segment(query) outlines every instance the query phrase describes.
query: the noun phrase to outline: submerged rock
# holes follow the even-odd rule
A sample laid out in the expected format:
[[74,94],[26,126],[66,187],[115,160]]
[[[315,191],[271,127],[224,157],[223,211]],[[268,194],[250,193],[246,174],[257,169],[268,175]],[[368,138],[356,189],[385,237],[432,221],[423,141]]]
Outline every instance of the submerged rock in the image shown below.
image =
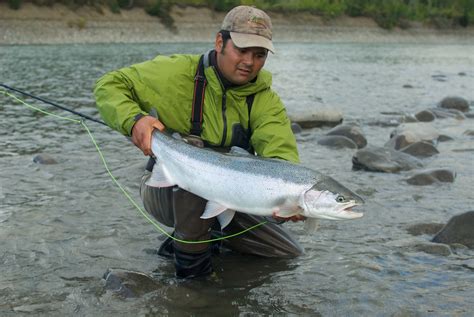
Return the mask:
[[103,277],[105,281],[105,288],[125,298],[139,297],[147,293],[160,289],[163,285],[158,284],[152,277],[144,273],[131,271],[120,269],[108,269],[105,273]]
[[414,249],[417,251],[435,255],[448,256],[452,254],[451,248],[447,245],[443,244],[425,243],[415,244]]
[[435,120],[436,118],[435,114],[431,111],[429,110],[423,110],[415,114],[415,117],[418,121],[423,122],[430,122]]
[[295,123],[299,124],[303,129],[325,126],[335,126],[341,123],[343,120],[342,114],[338,111],[332,110],[320,110],[315,112],[296,114],[290,114],[290,120]]
[[357,149],[358,147],[356,143],[352,140],[344,136],[336,135],[331,135],[329,136],[324,136],[320,138],[317,142],[318,144],[330,147],[343,148]]
[[42,153],[44,154],[39,154],[34,157],[33,160],[34,163],[48,165],[52,164],[56,164],[58,163],[52,156]]
[[401,149],[400,150],[400,151],[411,155],[416,157],[423,158],[430,157],[434,155],[439,154],[439,152],[434,145],[430,142],[421,141],[409,145]]
[[362,131],[360,127],[354,124],[343,124],[335,127],[329,131],[326,135],[329,136],[343,136],[352,140],[357,146],[357,148],[364,148],[367,144],[367,140]]
[[418,224],[412,225],[407,228],[407,232],[412,235],[417,236],[426,234],[433,235],[440,231],[444,225],[445,224],[437,223],[421,223],[423,224]]
[[470,136],[474,136],[474,130],[467,130],[462,134],[465,135]]
[[447,96],[449,97],[445,97],[439,104],[440,109],[441,108],[450,109],[454,109],[458,110],[462,112],[468,112],[469,110],[469,104],[467,100],[461,97],[455,96]]
[[429,110],[439,119],[443,119],[450,118],[460,120],[464,120],[466,117],[464,113],[458,110],[454,109],[453,109],[433,108]]
[[456,175],[455,171],[448,169],[432,169],[428,170],[422,171],[418,173],[406,180],[408,184],[420,186],[429,185],[435,183],[444,182],[453,183],[455,179]]
[[352,159],[353,169],[357,170],[361,169],[369,171],[395,173],[422,167],[423,165],[420,160],[408,154],[384,147],[377,147],[371,146],[366,148],[358,150],[354,155]]
[[446,225],[435,236],[432,241],[437,243],[452,244],[461,244],[466,246],[471,249],[474,249],[474,211],[471,211],[452,217]]

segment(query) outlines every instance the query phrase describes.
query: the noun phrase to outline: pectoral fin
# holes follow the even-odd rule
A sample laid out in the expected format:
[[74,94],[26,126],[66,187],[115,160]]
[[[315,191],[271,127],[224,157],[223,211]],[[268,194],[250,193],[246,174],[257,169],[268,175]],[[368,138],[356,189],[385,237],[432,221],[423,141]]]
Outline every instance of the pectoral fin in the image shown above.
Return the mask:
[[208,201],[204,212],[201,216],[200,218],[204,219],[208,219],[214,217],[215,217],[227,210],[227,207],[224,206],[218,203],[210,201]]
[[166,177],[163,171],[162,167],[159,163],[155,163],[152,173],[149,179],[145,184],[148,186],[155,187],[171,187],[177,184],[174,183],[169,181]]
[[232,220],[235,214],[235,211],[230,209],[227,209],[227,210],[218,215],[217,218],[220,224],[222,230],[223,229],[232,221]]

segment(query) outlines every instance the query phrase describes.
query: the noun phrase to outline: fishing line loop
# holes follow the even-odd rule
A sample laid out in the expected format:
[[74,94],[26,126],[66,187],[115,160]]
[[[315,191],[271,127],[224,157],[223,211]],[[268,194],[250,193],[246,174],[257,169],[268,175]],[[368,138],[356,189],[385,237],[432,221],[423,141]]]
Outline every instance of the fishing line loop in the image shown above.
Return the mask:
[[[117,180],[110,170],[107,162],[95,138],[89,128],[85,123],[85,119],[92,120],[92,121],[105,124],[105,123],[90,117],[71,110],[61,106],[59,108],[73,113],[82,117],[83,118],[79,120],[54,114],[27,103],[23,100],[4,90],[0,90],[4,95],[8,96],[29,108],[47,115],[60,119],[69,121],[77,124],[81,124],[88,134],[104,166],[107,173],[114,183],[129,201],[147,221],[153,225],[156,230],[162,233],[169,238],[181,243],[188,244],[192,244],[209,243],[232,238],[238,236],[255,229],[269,222],[268,221],[264,221],[239,232],[232,234],[212,239],[195,241],[191,240],[184,240],[174,237],[165,230],[139,206],[124,187]],[[4,87],[10,90],[15,91],[51,105],[56,106],[56,104],[45,101],[40,98],[2,84],[0,86]]]

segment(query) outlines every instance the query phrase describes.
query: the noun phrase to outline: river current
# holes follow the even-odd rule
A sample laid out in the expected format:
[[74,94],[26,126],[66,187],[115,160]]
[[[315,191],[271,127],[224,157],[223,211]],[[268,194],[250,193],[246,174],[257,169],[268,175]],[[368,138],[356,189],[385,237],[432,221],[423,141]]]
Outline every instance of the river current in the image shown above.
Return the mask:
[[[430,254],[412,246],[429,243],[431,235],[412,236],[406,231],[409,226],[419,223],[446,223],[452,216],[474,209],[474,138],[463,133],[474,128],[474,119],[440,119],[433,123],[436,129],[454,140],[438,143],[439,154],[424,161],[426,168],[447,167],[457,172],[455,183],[420,186],[408,185],[405,181],[414,171],[394,174],[353,171],[351,160],[354,150],[325,148],[307,137],[298,141],[302,164],[330,175],[365,198],[364,217],[354,221],[322,221],[318,232],[308,235],[300,222],[286,224],[305,249],[305,254],[290,261],[226,254],[214,257],[215,277],[207,281],[179,282],[173,277],[174,263],[155,254],[163,236],[140,215],[110,179],[87,133],[81,125],[36,112],[0,93],[0,315],[90,316],[217,315],[278,315],[371,316],[471,316],[474,309],[474,251],[457,247],[450,255]],[[273,84],[291,114],[324,109],[336,109],[342,113],[345,121],[358,123],[371,145],[382,146],[388,139],[398,117],[433,107],[444,97],[453,95],[474,101],[474,45],[438,44],[282,43],[276,46],[277,54],[269,56],[266,66],[273,74]],[[92,91],[95,80],[106,72],[151,58],[158,54],[201,53],[210,48],[211,44],[156,44],[0,46],[0,82],[18,88],[97,118]],[[124,137],[102,125],[87,121],[114,175],[139,203],[138,183],[146,158]],[[110,267],[150,273],[161,287],[136,298],[124,298],[106,289],[102,276]],[[45,152],[57,160],[59,164],[45,165],[33,163],[33,156]],[[59,115],[74,116],[27,98],[27,102]],[[324,135],[330,128],[316,128],[303,132],[311,136]]]

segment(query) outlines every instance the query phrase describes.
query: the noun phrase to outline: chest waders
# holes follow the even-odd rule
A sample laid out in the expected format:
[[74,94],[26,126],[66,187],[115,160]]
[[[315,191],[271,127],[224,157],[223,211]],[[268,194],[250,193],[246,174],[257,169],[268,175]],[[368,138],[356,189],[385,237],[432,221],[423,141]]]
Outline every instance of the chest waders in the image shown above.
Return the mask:
[[[149,179],[154,160],[149,160],[147,167],[148,172],[142,177],[140,192],[145,209],[161,223],[174,228],[173,236],[178,239],[190,241],[203,241],[211,239],[211,234],[226,235],[238,233],[265,220],[265,218],[237,212],[231,222],[223,231],[220,227],[215,218],[205,219],[200,218],[208,201],[178,187],[157,188],[148,186],[144,183]],[[283,227],[273,223],[269,223],[254,230],[230,239],[223,240],[222,244],[226,247],[241,253],[257,255],[268,257],[294,257],[302,253],[302,248]],[[163,243],[157,253],[163,256],[174,257],[177,278],[191,278],[208,275],[212,272],[211,258],[212,252],[210,243],[200,243],[186,244],[168,238]],[[186,137],[188,143],[202,147],[207,144],[201,140],[203,117],[203,107],[207,82],[204,71],[209,61],[207,53],[200,58],[195,78],[190,137]],[[244,131],[242,125],[234,125],[231,145],[242,147],[253,154],[253,150],[250,145],[250,113],[255,94],[247,97],[247,103],[249,115],[248,130]],[[223,149],[209,146],[217,150]]]

